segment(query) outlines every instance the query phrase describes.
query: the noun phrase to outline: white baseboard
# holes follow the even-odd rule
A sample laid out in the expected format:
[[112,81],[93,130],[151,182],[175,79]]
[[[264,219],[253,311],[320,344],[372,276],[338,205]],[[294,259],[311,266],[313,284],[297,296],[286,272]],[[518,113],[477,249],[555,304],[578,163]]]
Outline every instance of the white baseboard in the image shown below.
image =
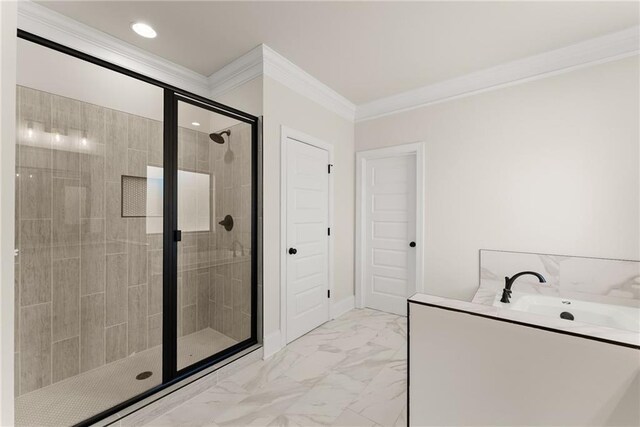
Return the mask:
[[332,304],[330,309],[331,313],[331,319],[334,319],[342,315],[355,308],[355,296],[350,296]]
[[[263,359],[265,360],[277,353],[284,347],[280,330],[276,330],[264,336],[263,343]],[[330,318],[334,319],[353,309],[354,309],[355,300],[354,296],[350,296],[331,305],[330,312]]]
[[267,335],[264,336],[263,343],[263,359],[265,360],[276,353],[282,349],[281,331],[277,330]]

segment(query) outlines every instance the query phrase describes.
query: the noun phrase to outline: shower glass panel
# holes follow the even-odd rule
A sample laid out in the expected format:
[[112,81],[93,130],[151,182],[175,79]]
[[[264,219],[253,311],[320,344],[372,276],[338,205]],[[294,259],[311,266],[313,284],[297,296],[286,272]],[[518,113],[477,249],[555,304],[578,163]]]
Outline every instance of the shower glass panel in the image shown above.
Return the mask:
[[178,101],[178,153],[177,198],[178,202],[177,223],[182,236],[177,245],[177,371],[222,352],[252,337],[252,148],[252,125],[218,113],[195,103]]
[[16,424],[21,425],[73,425],[111,408],[160,384],[162,380],[163,259],[163,211],[155,196],[163,192],[163,182],[156,174],[163,166],[163,90],[150,84],[36,44],[20,39],[18,43],[17,95],[15,284],[16,288]]

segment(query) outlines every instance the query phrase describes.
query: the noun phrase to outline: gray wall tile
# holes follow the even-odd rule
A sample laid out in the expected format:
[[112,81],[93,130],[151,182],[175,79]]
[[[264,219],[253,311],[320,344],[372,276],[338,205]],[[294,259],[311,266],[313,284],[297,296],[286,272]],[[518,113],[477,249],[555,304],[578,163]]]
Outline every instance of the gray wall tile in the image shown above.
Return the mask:
[[127,347],[127,323],[122,323],[106,328],[105,335],[105,359],[106,363],[110,363],[128,356]]
[[60,135],[69,136],[71,129],[80,129],[81,115],[81,102],[73,99],[55,95],[51,95],[52,127],[52,131],[62,133]]
[[149,119],[132,115],[128,115],[128,147],[142,151],[147,151],[147,143],[149,135],[148,126]]
[[197,309],[196,304],[192,305],[182,307],[182,327],[183,335],[188,335],[197,331]]
[[127,237],[127,219],[121,217],[121,183],[119,180],[116,182],[108,182],[105,184],[106,194],[106,231],[107,253],[127,253],[126,245]]
[[22,394],[29,392],[48,385],[51,383],[51,303],[45,303],[21,308],[21,317],[20,322],[22,326],[20,340],[20,390]]
[[81,372],[85,372],[103,365],[105,362],[104,343],[105,328],[104,321],[104,306],[105,302],[104,293],[98,293],[81,297],[81,335],[80,364]]
[[20,182],[20,194],[21,218],[25,219],[30,218],[51,218],[52,208],[52,157],[51,150],[47,149],[24,146],[21,146],[19,152],[19,166],[18,170]]
[[120,182],[121,176],[126,174],[127,156],[127,129],[128,115],[124,113],[112,110],[107,110],[105,116],[105,180],[112,182]]
[[143,177],[147,177],[147,152],[129,148],[128,151],[128,162],[127,171],[128,175]]
[[105,220],[102,218],[84,218],[80,220],[80,235],[82,244],[102,244],[105,240]]
[[104,144],[93,143],[87,147],[87,151],[82,153],[80,157],[81,183],[83,190],[83,197],[81,207],[81,218],[104,218],[105,214],[104,210],[105,152],[106,148]]
[[54,342],[80,335],[79,334],[80,292],[80,259],[66,259],[54,261],[52,271],[53,282],[52,305],[52,339]]
[[203,269],[198,272],[197,299],[197,331],[208,327],[209,323],[209,284],[210,278],[209,273],[209,269]]
[[147,349],[148,318],[147,307],[147,285],[140,286],[132,286],[128,288],[128,353],[130,354]]
[[66,179],[56,178],[53,180],[52,225],[52,245],[55,247],[67,247],[80,244],[80,223],[79,219],[80,211],[80,185],[78,179]]
[[148,129],[149,134],[148,141],[148,164],[151,165],[161,167],[163,166],[163,123],[155,121],[150,121]]
[[136,244],[132,243],[128,245],[128,268],[129,286],[135,286],[147,283],[147,258],[148,254],[146,244]]
[[183,279],[182,284],[182,306],[188,306],[196,304],[198,296],[198,288],[197,290],[198,283],[197,270],[189,270],[187,271],[183,271],[182,275]]
[[128,296],[127,267],[127,254],[111,254],[106,256],[106,326],[111,326],[122,323],[127,321],[127,300]]
[[51,94],[45,92],[22,86],[18,86],[17,98],[21,120],[38,122],[46,129],[51,128]]
[[162,344],[162,314],[157,314],[149,317],[148,332],[148,348],[152,348]]
[[75,335],[75,337],[53,343],[52,350],[52,382],[54,383],[76,375],[79,373],[79,337]]
[[81,114],[82,128],[86,131],[87,146],[91,147],[94,144],[105,144],[105,108],[95,105],[86,103],[82,103],[81,110]]
[[21,287],[20,291],[21,305],[25,306],[51,301],[51,220],[21,220],[20,229],[21,240],[20,257],[20,270]]
[[104,292],[105,288],[105,266],[106,262],[105,255],[105,243],[91,243],[81,245],[81,295],[87,295],[97,293]]
[[163,278],[162,274],[156,274],[151,276],[149,283],[148,292],[148,312],[149,316],[157,314],[162,312],[163,306]]

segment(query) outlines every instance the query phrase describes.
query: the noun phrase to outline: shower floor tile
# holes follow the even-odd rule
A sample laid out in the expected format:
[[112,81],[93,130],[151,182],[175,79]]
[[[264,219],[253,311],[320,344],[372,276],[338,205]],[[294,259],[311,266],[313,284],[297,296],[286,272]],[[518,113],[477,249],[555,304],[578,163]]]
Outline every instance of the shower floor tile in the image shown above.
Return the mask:
[[[160,385],[162,374],[162,347],[158,346],[139,353],[18,397],[16,401],[16,424],[23,426],[65,426],[72,425],[110,408],[155,386]],[[237,343],[237,341],[211,328],[207,328],[178,339],[178,369],[182,368],[216,353]],[[152,371],[152,376],[138,381],[135,376],[144,371]]]

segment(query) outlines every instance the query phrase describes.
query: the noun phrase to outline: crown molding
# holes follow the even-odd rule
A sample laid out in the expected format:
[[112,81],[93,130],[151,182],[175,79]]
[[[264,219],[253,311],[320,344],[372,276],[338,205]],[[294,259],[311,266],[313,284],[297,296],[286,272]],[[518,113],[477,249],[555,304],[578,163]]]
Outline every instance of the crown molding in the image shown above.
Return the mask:
[[365,121],[441,102],[542,78],[588,66],[611,61],[638,54],[640,50],[640,27],[636,26],[624,30],[588,40],[565,47],[475,72],[456,78],[425,86],[359,105],[356,111],[356,121]]
[[266,45],[263,43],[230,63],[209,77],[212,97],[217,97],[231,90],[256,77],[263,75],[271,78],[300,94],[314,101],[329,110],[348,120],[353,121],[355,117],[356,106],[345,98]]
[[204,96],[209,96],[209,82],[207,78],[200,74],[136,47],[130,44],[28,0],[18,1],[18,28],[90,55],[123,67],[163,82],[195,93]]
[[263,45],[260,45],[236,59],[208,77],[208,83],[210,90],[210,96],[215,98],[257,77],[263,75]]
[[18,28],[90,55],[104,60],[166,83],[208,97],[215,98],[254,78],[264,75],[268,76],[341,116],[353,121],[355,116],[355,105],[267,46],[260,45],[230,63],[212,75],[207,77],[148,52],[29,0],[18,1]]
[[356,106],[347,99],[266,45],[262,44],[233,61],[212,75],[207,77],[102,32],[28,0],[20,0],[18,4],[18,28],[166,83],[206,97],[215,98],[257,77],[268,76],[344,118],[353,121],[364,121],[421,107],[541,78],[638,54],[640,50],[640,26],[634,27],[519,60],[475,72],[456,78],[421,87]]
[[312,76],[277,52],[265,45],[263,45],[264,74],[306,97],[316,102],[329,110],[334,112],[344,118],[353,121],[355,117],[356,107],[353,103],[317,79]]

